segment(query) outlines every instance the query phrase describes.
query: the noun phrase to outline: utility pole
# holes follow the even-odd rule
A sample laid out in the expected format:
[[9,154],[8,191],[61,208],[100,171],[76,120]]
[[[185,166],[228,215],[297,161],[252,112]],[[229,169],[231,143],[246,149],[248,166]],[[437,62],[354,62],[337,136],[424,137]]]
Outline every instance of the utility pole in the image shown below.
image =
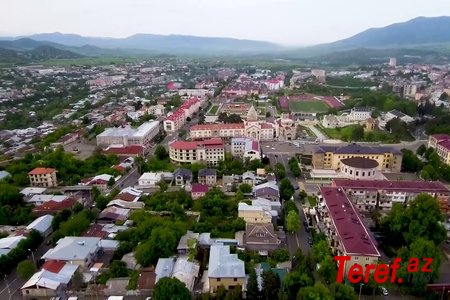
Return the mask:
[[7,287],[8,292],[10,295],[10,291],[9,284],[6,278],[6,275],[4,275],[4,280]]
[[361,282],[359,291],[359,295],[358,299],[360,300],[361,299],[361,295],[362,287],[364,284],[362,283]]

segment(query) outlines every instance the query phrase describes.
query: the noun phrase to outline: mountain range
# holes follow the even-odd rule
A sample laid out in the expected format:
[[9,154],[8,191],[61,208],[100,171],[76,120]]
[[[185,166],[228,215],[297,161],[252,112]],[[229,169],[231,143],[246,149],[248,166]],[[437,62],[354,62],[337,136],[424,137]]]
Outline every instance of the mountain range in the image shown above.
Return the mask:
[[432,50],[446,55],[450,54],[450,17],[419,17],[406,22],[393,24],[382,28],[372,28],[345,39],[330,43],[300,48],[290,48],[268,42],[227,38],[189,36],[183,35],[171,35],[137,34],[124,38],[87,37],[75,34],[49,33],[36,34],[28,36],[0,38],[0,55],[0,62],[13,58],[15,60],[41,60],[53,58],[76,58],[84,56],[97,56],[143,54],[210,55],[270,55],[291,58],[297,58],[316,57],[330,54],[334,52],[353,51],[364,48],[369,49],[414,49],[419,50],[425,47],[428,56]]

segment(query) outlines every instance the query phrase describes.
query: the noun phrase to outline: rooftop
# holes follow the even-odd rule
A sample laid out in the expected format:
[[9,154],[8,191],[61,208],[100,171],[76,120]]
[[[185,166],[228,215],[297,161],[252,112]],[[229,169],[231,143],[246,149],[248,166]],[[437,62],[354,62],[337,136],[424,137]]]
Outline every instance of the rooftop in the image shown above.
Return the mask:
[[378,167],[379,163],[375,160],[370,159],[361,157],[353,157],[351,158],[341,159],[341,163],[350,167],[358,168],[363,169],[372,169]]
[[58,241],[56,246],[45,253],[42,258],[46,260],[58,260],[63,261],[80,260],[84,260],[90,255],[96,252],[99,247],[100,238],[94,237],[64,237]]
[[51,174],[57,170],[50,168],[39,167],[34,169],[27,174],[32,175],[36,175]]
[[230,246],[224,246],[222,243],[212,244],[210,249],[209,264],[208,277],[213,278],[241,278],[245,277],[245,271],[244,262],[238,258],[237,254],[230,254]]
[[392,147],[376,146],[364,146],[360,144],[352,143],[345,146],[325,146],[327,145],[320,146],[316,146],[314,150],[315,153],[321,153],[332,152],[336,154],[382,154],[386,153],[401,154],[399,150]]
[[394,190],[400,190],[414,192],[434,192],[449,193],[450,190],[439,181],[398,181],[376,180],[362,180],[340,179],[333,179],[333,185],[337,187],[349,188],[360,189],[371,189]]
[[223,148],[224,146],[222,139],[218,138],[213,138],[208,140],[200,141],[184,141],[176,140],[169,144],[169,147],[176,149],[185,150],[195,150],[200,147],[211,148]]
[[381,256],[377,249],[361,220],[359,215],[348,198],[343,190],[335,187],[321,187],[321,194],[335,228],[343,247],[346,255]]

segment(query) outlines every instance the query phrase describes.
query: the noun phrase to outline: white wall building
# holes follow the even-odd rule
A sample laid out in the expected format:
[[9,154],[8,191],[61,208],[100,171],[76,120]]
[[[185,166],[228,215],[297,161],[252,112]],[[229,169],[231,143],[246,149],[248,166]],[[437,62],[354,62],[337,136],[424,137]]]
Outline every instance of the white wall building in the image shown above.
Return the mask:
[[160,130],[159,121],[153,121],[144,123],[136,129],[130,127],[110,128],[107,129],[96,137],[98,147],[99,146],[122,145],[126,147],[128,146],[137,145],[147,148],[152,140],[159,134]]

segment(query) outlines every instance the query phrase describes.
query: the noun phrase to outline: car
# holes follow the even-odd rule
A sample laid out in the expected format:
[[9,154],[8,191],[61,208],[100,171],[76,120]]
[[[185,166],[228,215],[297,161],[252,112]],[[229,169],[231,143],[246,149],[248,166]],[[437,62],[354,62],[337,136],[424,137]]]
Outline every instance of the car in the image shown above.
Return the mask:
[[296,188],[295,186],[295,190],[299,190],[299,189],[298,185]]
[[308,243],[311,247],[313,243],[313,239],[310,237],[308,237]]
[[384,287],[382,286],[380,287],[382,295],[387,296],[389,295],[387,289]]

